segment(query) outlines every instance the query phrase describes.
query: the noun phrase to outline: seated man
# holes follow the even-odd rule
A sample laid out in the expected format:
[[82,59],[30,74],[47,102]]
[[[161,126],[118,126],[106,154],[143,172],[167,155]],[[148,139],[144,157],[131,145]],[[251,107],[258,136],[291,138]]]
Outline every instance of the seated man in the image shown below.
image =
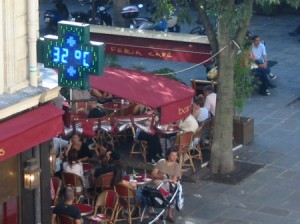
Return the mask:
[[201,123],[205,121],[207,119],[211,117],[209,110],[205,107],[204,108],[205,98],[201,93],[200,95],[196,97],[193,103],[193,115],[199,123]]
[[273,73],[272,75],[270,68],[268,67],[268,63],[266,49],[264,44],[262,42],[261,44],[260,37],[256,35],[254,36],[253,37],[252,52],[253,58],[258,67],[257,69],[260,73],[261,72],[268,74],[271,79],[276,79],[276,77]]
[[[155,185],[157,186],[161,184],[165,179],[169,179],[173,182],[177,182],[179,178],[181,173],[180,166],[177,162],[178,156],[178,154],[176,150],[169,150],[166,154],[166,159],[162,159],[158,161],[151,174]],[[175,222],[174,219],[173,211],[175,206],[175,204],[173,203],[167,213],[167,221],[173,223]],[[167,186],[163,186],[165,190],[169,190]]]
[[73,189],[71,187],[67,187],[65,197],[65,201],[64,203],[60,203],[55,206],[52,213],[52,224],[55,224],[56,222],[55,220],[57,215],[61,215],[60,214],[68,216],[74,219],[74,223],[77,224],[82,224],[81,215],[81,214],[78,208],[73,205],[72,205],[75,198],[75,194]]
[[188,132],[190,131],[194,133],[195,134],[198,128],[198,123],[194,116],[191,113],[189,116],[179,121],[178,127],[184,132]]
[[210,85],[208,85],[204,87],[204,92],[203,92],[205,97],[205,101],[204,106],[205,107],[208,109],[212,116],[215,116],[216,103],[217,95],[218,94],[214,93],[214,88]]

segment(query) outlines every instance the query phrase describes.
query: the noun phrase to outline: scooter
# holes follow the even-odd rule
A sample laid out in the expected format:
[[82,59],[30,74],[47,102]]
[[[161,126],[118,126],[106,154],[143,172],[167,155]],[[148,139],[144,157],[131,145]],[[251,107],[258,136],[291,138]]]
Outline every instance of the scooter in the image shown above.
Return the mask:
[[98,5],[96,11],[94,18],[92,15],[92,10],[90,9],[87,13],[83,12],[72,12],[71,15],[72,16],[71,21],[87,23],[91,24],[100,25],[112,26],[112,18],[108,11],[110,7],[108,6]]
[[[138,17],[139,15],[139,9],[143,8],[142,4],[137,5],[139,6],[132,5],[124,7],[121,12],[123,18],[126,19],[130,21],[130,25],[129,27],[133,29],[156,30],[157,31],[180,32],[180,27],[177,23],[177,16],[171,16],[166,20],[163,19],[156,23],[153,22],[151,18],[143,17]],[[145,9],[151,13],[151,14],[155,12],[155,7],[148,7]]]
[[52,2],[57,4],[56,5],[55,9],[47,10],[45,11],[44,16],[44,21],[46,26],[45,30],[47,35],[48,34],[57,34],[57,25],[59,21],[64,20],[68,20],[69,14],[67,6],[64,4],[62,0],[56,0]]

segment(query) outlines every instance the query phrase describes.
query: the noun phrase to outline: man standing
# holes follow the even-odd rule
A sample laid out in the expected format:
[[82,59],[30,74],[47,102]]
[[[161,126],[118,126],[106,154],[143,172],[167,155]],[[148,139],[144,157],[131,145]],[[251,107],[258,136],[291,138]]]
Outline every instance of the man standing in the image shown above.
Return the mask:
[[212,116],[215,116],[216,103],[217,95],[218,94],[214,93],[214,88],[210,85],[208,85],[204,87],[204,89],[203,93],[205,97],[205,100],[204,107],[208,109]]
[[64,203],[60,203],[55,206],[52,213],[52,224],[53,224],[57,223],[55,222],[56,216],[61,214],[64,215],[68,216],[74,219],[74,224],[82,224],[81,215],[81,214],[78,208],[73,205],[72,205],[75,198],[75,194],[73,188],[69,187],[67,187],[66,190],[65,198],[65,202]]

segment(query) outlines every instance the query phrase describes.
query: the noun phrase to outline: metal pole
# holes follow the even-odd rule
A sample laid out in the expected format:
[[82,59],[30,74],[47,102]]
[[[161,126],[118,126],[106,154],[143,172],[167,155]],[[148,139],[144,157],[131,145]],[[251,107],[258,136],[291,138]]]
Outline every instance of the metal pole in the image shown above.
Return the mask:
[[28,40],[29,60],[29,70],[30,86],[37,87],[38,82],[37,79],[38,81],[37,75],[38,77],[37,62],[36,44],[37,36],[37,31],[36,26],[37,28],[38,14],[38,5],[37,7],[38,1],[34,0],[28,0],[27,3],[27,20]]
[[[34,194],[35,206],[34,205],[35,213],[35,224],[41,224],[41,180],[39,180],[40,182],[39,187],[34,190]],[[36,146],[35,145],[34,152],[34,156],[37,160],[38,165],[40,168],[40,145]]]

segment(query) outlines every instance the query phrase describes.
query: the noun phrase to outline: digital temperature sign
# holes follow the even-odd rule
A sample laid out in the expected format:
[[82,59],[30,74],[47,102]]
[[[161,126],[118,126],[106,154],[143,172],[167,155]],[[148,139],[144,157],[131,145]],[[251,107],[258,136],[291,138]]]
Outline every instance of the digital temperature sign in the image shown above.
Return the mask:
[[48,68],[58,68],[58,83],[60,86],[78,89],[89,89],[89,75],[99,75],[103,74],[104,64],[104,44],[99,42],[94,42],[90,41],[90,28],[88,24],[85,24],[67,21],[60,21],[58,24],[58,36],[48,35],[38,44],[38,48],[41,47],[43,52],[39,57],[39,62],[44,63],[44,66]]

